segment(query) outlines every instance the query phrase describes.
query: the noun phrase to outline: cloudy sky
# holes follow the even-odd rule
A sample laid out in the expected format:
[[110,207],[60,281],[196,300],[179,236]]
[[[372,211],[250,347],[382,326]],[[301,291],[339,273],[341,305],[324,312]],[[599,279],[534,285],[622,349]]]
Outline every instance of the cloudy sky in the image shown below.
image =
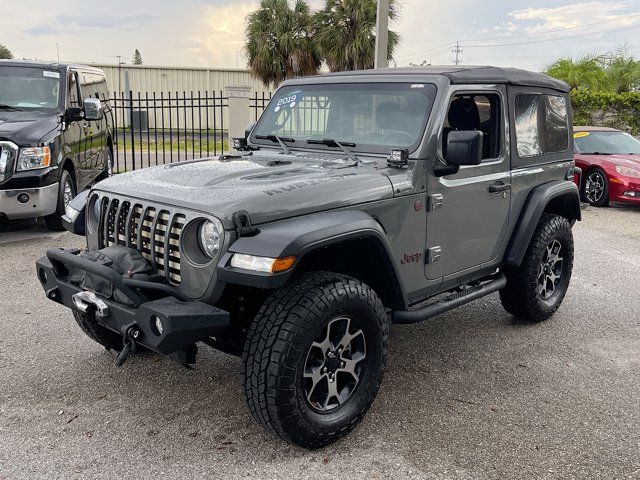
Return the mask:
[[[3,20],[0,32],[0,43],[9,47],[17,58],[55,59],[57,42],[62,60],[115,64],[118,54],[129,64],[134,49],[139,48],[146,64],[225,67],[245,66],[242,52],[244,18],[259,4],[258,0],[150,0],[126,1],[66,0],[62,2],[47,0],[1,0],[0,16]],[[451,47],[459,40],[463,48],[461,57],[464,64],[491,64],[540,70],[557,57],[567,55],[575,56],[591,52],[606,53],[627,42],[631,53],[640,56],[640,0],[603,1],[521,0],[500,1],[496,0],[401,0],[401,19],[392,27],[402,34],[402,45],[396,53],[396,63],[400,66],[427,60],[435,64],[449,64],[452,60]],[[323,0],[310,0],[312,6],[319,6]]]

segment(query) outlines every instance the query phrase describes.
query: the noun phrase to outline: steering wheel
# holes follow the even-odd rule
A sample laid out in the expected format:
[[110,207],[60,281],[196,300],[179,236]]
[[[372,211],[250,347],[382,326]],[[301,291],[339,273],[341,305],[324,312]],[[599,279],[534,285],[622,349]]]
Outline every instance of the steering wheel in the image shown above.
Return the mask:
[[[382,137],[382,142],[392,142],[394,138],[402,138],[408,140],[409,144],[413,144],[415,142],[415,138],[411,135],[403,131],[396,130],[390,131],[385,133]],[[398,140],[398,143],[402,142],[402,140]]]

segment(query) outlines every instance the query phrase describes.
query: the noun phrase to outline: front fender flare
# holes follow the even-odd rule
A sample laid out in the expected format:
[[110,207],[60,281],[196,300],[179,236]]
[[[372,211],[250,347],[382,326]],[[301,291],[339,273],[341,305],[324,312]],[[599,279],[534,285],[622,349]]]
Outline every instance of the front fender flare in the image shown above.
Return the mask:
[[[392,261],[391,249],[385,231],[377,221],[364,211],[345,211],[327,212],[283,220],[260,226],[256,235],[241,237],[233,243],[222,257],[218,265],[218,278],[225,283],[245,285],[271,289],[283,286],[295,270],[296,266],[305,255],[322,247],[336,244],[347,240],[372,239],[381,247],[385,257],[385,271],[380,274],[394,275],[394,284],[402,291],[402,298],[406,299],[405,291],[399,280],[399,275]],[[296,264],[289,271],[278,274],[269,274],[231,268],[229,264],[233,253],[239,253],[258,256],[276,258],[296,256]]]

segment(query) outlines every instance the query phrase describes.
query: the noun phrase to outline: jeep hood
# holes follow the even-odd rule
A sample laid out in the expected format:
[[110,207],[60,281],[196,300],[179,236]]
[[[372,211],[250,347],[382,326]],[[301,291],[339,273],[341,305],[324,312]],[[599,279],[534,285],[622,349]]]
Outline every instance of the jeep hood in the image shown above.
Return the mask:
[[269,156],[261,153],[240,158],[228,158],[195,160],[154,167],[114,176],[98,184],[94,189],[150,203],[162,204],[211,214],[221,219],[227,229],[233,226],[232,217],[235,212],[246,209],[255,225],[280,219],[386,199],[393,196],[392,183],[375,162],[359,166],[353,166],[338,157],[326,158],[297,157],[274,154]]

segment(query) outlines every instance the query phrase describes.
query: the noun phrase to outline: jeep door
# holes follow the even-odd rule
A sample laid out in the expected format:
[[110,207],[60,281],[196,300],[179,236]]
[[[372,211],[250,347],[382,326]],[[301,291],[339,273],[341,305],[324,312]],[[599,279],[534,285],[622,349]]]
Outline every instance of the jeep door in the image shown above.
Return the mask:
[[429,210],[427,214],[427,262],[425,268],[426,277],[431,280],[443,279],[444,283],[460,275],[470,276],[475,270],[485,270],[498,263],[506,247],[511,197],[508,128],[507,92],[505,85],[475,85],[471,86],[452,86],[448,95],[448,110],[441,120],[437,150],[433,162],[446,164],[446,152],[448,133],[454,130],[474,130],[483,132],[483,158],[481,164],[472,166],[462,166],[457,173],[438,177],[431,169],[427,172],[427,191],[429,198]]

